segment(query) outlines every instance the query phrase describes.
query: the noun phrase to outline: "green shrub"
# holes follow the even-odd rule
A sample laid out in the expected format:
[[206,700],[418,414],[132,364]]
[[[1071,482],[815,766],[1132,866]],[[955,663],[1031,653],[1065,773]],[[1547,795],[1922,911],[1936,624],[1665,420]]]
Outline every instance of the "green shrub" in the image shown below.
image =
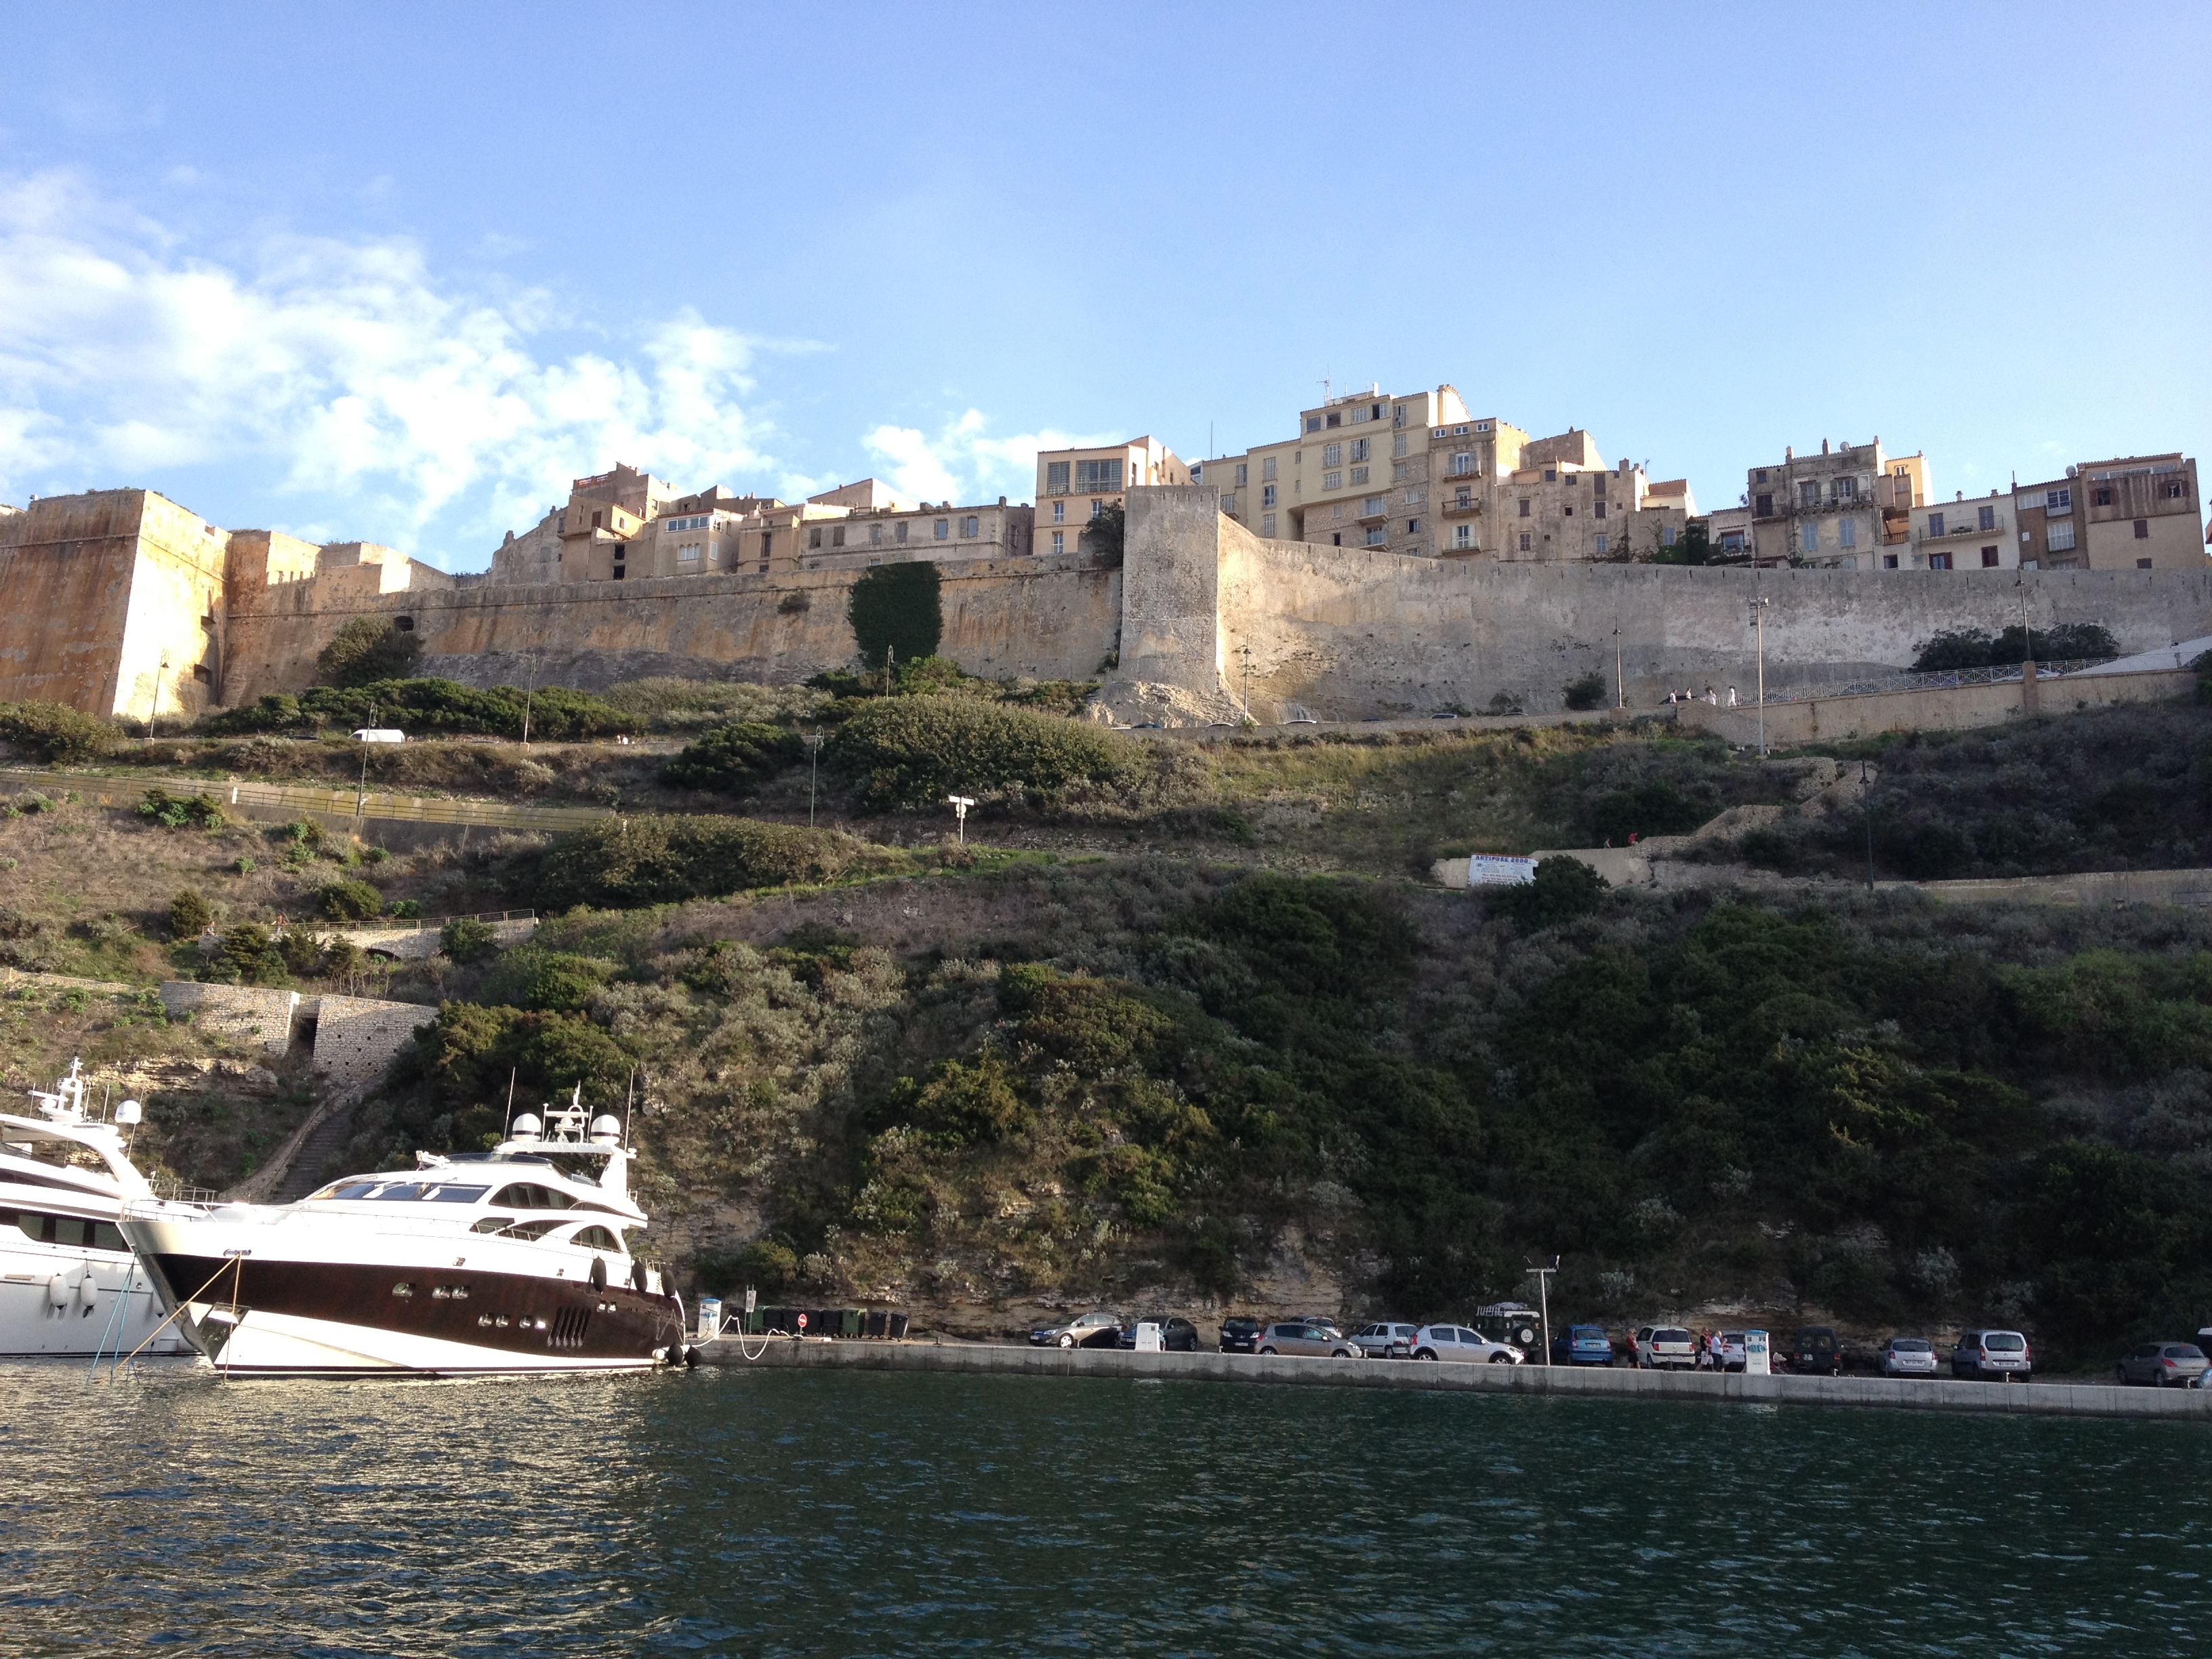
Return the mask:
[[1129,740],[1085,722],[955,696],[933,696],[884,700],[866,706],[847,721],[827,746],[833,760],[863,781],[869,806],[914,810],[939,804],[950,793],[982,794],[1054,792],[1081,782],[1111,782],[1134,769],[1136,750]]
[[1506,916],[1532,932],[1595,912],[1610,884],[1595,868],[1574,858],[1553,857],[1538,860],[1533,882],[1498,888],[1490,896],[1492,914]]
[[359,616],[344,623],[334,639],[318,655],[318,669],[325,684],[337,687],[362,685],[402,677],[421,652],[421,641],[412,631],[399,629],[392,620]]
[[1563,689],[1565,707],[1570,710],[1586,711],[1600,707],[1607,696],[1607,684],[1601,673],[1592,671],[1577,678]]
[[137,813],[171,829],[198,828],[212,831],[223,828],[226,822],[220,801],[204,791],[189,798],[172,795],[164,788],[157,787],[146,790]]
[[306,977],[313,975],[322,969],[327,952],[325,943],[307,927],[291,927],[276,939],[276,948],[288,971],[295,976]]
[[576,1012],[586,1009],[616,969],[612,962],[544,949],[534,945],[524,945],[505,953],[489,976],[479,995],[483,1002],[525,1007],[544,1012]]
[[167,923],[172,937],[183,942],[198,939],[206,930],[212,921],[212,910],[204,897],[195,890],[186,889],[179,891],[173,900],[168,910]]
[[936,564],[927,560],[914,560],[871,568],[854,582],[848,600],[848,617],[854,635],[859,659],[863,667],[881,670],[888,664],[934,656],[942,635],[940,574]]
[[39,702],[0,704],[0,739],[48,763],[76,763],[96,757],[112,746],[117,734],[109,722],[60,703]]
[[441,932],[441,951],[450,961],[465,965],[488,959],[500,952],[495,928],[491,925],[466,917],[458,917],[447,923]]
[[1590,837],[1624,846],[1632,834],[1641,837],[1686,833],[1699,827],[1719,810],[1717,801],[1708,796],[1693,795],[1670,780],[1661,778],[1644,781],[1606,792],[1591,802],[1583,817]]
[[866,849],[866,843],[840,833],[729,817],[697,815],[614,818],[560,836],[543,853],[518,862],[513,880],[544,909],[560,910],[576,906],[617,908],[664,903],[755,888],[830,880],[852,866]]
[[279,843],[289,843],[292,850],[311,854],[319,850],[324,843],[325,832],[319,824],[310,819],[302,819],[272,827],[266,833],[270,839]]
[[2100,623],[2065,623],[2046,629],[2025,629],[2017,623],[1994,635],[1972,628],[1941,631],[1922,645],[1913,665],[1916,672],[1940,672],[2019,664],[2029,656],[2039,662],[2106,659],[2118,654],[2118,644],[2111,631]]
[[286,971],[283,958],[274,946],[270,931],[256,923],[242,923],[224,934],[216,959],[218,971],[228,971],[248,984],[283,979]]
[[743,792],[799,761],[805,755],[805,742],[796,732],[757,722],[738,722],[710,730],[690,744],[663,769],[664,779],[675,786],[734,793]]
[[322,915],[333,921],[355,921],[368,920],[382,914],[386,907],[383,895],[374,886],[363,881],[349,879],[331,882],[323,886],[317,894],[317,906]]

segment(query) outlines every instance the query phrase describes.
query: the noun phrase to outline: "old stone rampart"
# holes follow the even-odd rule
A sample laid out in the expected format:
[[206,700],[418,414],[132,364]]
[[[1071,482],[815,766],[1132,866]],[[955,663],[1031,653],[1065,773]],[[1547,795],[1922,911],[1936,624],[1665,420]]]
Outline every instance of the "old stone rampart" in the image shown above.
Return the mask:
[[378,1080],[416,1030],[437,1018],[435,1007],[327,994],[316,999],[313,1068],[337,1083],[368,1083]]
[[[1264,721],[1285,704],[1300,704],[1325,719],[1486,706],[1502,691],[1534,711],[1560,708],[1566,683],[1590,671],[1613,683],[1616,636],[1630,705],[1651,708],[1672,689],[1736,686],[1748,698],[1759,672],[1753,602],[1763,599],[1767,684],[1771,691],[1911,663],[1921,642],[1946,628],[2000,630],[2027,614],[2033,626],[2098,622],[2112,630],[2124,652],[2154,649],[2212,632],[2212,567],[2204,571],[1842,571],[1480,562],[1407,556],[1375,550],[1264,540],[1211,509],[1212,490],[1194,486],[1133,490],[1128,508],[1127,673],[1197,691],[1243,694],[1248,666],[1253,712]],[[1204,623],[1211,595],[1214,622],[1210,639]]]
[[[769,576],[730,574],[630,581],[532,585],[469,582],[451,588],[376,593],[328,591],[320,579],[269,586],[241,596],[230,617],[232,670],[223,691],[231,704],[313,684],[316,655],[353,616],[406,617],[422,647],[418,671],[479,684],[538,683],[600,689],[621,680],[657,675],[789,683],[855,663],[855,646],[845,611],[851,585],[864,572],[848,569]],[[946,562],[941,568],[942,652],[972,674],[1048,678],[1090,678],[1115,645],[1121,622],[1121,575],[1088,556]]]
[[172,981],[162,984],[159,992],[167,1014],[173,1020],[190,1017],[196,1024],[240,1042],[252,1043],[266,1054],[281,1057],[290,1048],[302,1000],[297,992],[258,988]]

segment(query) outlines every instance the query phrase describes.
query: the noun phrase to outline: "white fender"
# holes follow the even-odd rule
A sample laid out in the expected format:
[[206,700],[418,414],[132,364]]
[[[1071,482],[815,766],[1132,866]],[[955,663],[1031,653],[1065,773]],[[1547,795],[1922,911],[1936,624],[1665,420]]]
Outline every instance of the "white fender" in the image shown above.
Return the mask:
[[50,1279],[47,1288],[52,1306],[58,1310],[66,1307],[70,1300],[71,1289],[62,1273],[56,1273]]
[[85,1308],[89,1310],[96,1307],[103,1287],[100,1282],[94,1264],[86,1261],[83,1266],[76,1285],[77,1297]]

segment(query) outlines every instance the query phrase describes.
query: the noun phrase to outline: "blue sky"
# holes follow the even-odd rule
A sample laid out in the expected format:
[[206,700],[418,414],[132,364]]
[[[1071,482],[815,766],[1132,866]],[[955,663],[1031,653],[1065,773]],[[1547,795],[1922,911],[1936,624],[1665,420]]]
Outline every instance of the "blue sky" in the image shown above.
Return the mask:
[[1735,501],[1746,467],[1830,437],[1929,451],[1938,493],[1975,492],[2106,454],[2205,447],[2212,374],[2210,7],[1616,8],[432,6],[14,6],[0,22],[0,500],[119,484],[155,487],[223,524],[380,539],[466,570],[584,474],[620,458],[677,479],[797,495],[873,472],[920,495],[1027,499],[1039,442],[1156,433],[1188,458],[1286,435],[1322,379],[1405,391],[1449,380],[1477,408],[1540,434],[1583,425],[1606,454],[1690,478],[1705,507]]

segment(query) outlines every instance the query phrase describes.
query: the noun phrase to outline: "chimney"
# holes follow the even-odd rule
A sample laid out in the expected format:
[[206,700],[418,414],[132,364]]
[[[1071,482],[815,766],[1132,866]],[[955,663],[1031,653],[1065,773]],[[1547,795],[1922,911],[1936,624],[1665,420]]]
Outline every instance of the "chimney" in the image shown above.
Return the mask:
[[1785,463],[1794,461],[1794,447],[1785,446]]
[[1821,444],[1821,454],[1825,457],[1830,454],[1830,442],[1825,436]]

